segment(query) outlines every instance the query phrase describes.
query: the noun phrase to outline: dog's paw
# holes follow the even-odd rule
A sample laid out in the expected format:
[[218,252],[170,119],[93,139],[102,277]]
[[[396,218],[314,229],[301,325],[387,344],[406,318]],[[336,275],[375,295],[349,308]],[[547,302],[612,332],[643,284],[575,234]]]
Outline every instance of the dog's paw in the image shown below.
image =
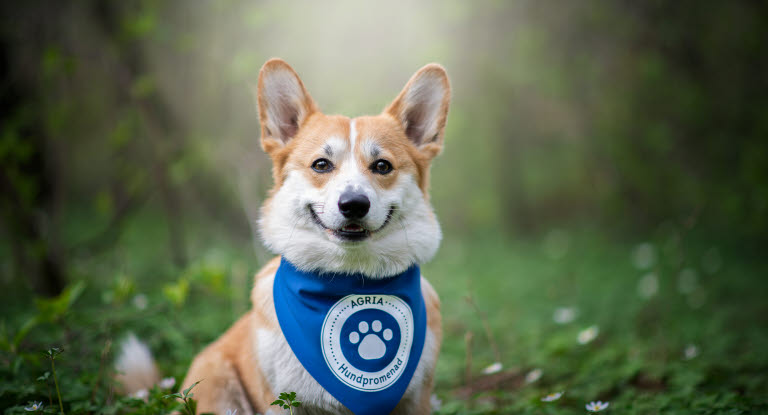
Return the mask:
[[379,359],[385,355],[387,350],[387,346],[385,342],[391,341],[393,337],[393,333],[391,329],[387,328],[382,330],[383,326],[380,320],[373,320],[370,324],[366,321],[359,322],[357,331],[352,331],[349,335],[349,339],[350,343],[358,345],[357,351],[360,357],[366,360],[370,360]]

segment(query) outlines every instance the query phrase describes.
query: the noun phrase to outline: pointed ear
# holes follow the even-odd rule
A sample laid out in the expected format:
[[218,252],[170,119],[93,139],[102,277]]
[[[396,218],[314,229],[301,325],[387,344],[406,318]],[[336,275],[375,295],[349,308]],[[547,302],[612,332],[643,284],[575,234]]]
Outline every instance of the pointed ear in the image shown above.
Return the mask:
[[263,149],[268,153],[282,147],[295,136],[302,124],[310,115],[319,110],[306,90],[301,80],[291,66],[279,58],[273,58],[266,62],[260,70],[257,91],[257,100],[259,116],[261,127],[261,140]]
[[432,157],[436,156],[442,150],[443,137],[450,100],[450,86],[445,69],[441,65],[432,63],[425,66],[415,73],[395,100],[384,111],[396,118],[402,125],[408,138],[423,152]]

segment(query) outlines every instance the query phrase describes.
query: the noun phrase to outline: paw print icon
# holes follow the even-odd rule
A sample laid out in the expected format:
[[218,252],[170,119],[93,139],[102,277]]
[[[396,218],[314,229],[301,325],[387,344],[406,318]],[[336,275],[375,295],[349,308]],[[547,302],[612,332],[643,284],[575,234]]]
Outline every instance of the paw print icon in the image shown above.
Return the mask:
[[387,365],[394,357],[399,346],[400,338],[399,327],[396,320],[390,315],[382,310],[368,309],[356,313],[349,318],[342,328],[342,351],[349,362],[359,369],[371,372],[379,370]]
[[[374,320],[370,325],[370,330],[373,333],[369,333],[369,324],[365,321],[361,321],[358,325],[358,331],[354,331],[349,334],[349,341],[353,344],[360,342],[358,350],[360,357],[366,360],[378,359],[384,356],[387,348],[384,342],[392,340],[393,336],[392,330],[388,328],[382,331],[382,323],[378,320]],[[361,335],[365,335],[361,342],[360,339]],[[381,335],[376,335],[381,332]]]

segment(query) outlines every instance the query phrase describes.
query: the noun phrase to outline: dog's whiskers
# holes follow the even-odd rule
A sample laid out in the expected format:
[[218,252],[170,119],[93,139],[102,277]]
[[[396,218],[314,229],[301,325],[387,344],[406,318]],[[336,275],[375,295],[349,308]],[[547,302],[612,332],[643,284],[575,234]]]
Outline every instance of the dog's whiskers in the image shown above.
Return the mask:
[[401,216],[400,216],[396,218],[398,222],[401,226],[403,230],[406,242],[406,244],[411,250],[411,248],[408,236],[406,224],[405,219]]
[[311,208],[315,211],[315,213],[319,215],[324,213],[324,211],[325,203],[321,202],[318,202],[314,203],[310,203]]
[[288,242],[290,242],[294,233],[296,227],[300,219],[297,219],[294,223],[290,234],[288,240]]
[[288,242],[290,242],[293,236],[294,232],[296,228],[299,223],[299,221],[303,219],[304,223],[302,224],[307,224],[309,219],[305,216],[300,218],[295,221],[294,222],[291,232],[288,239]]

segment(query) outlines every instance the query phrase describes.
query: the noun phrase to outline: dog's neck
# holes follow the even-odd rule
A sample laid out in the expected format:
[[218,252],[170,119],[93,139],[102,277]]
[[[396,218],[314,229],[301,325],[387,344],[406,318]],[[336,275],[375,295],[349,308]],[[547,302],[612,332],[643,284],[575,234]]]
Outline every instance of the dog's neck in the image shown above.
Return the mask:
[[317,249],[291,250],[281,255],[301,271],[325,274],[338,274],[361,275],[373,279],[382,279],[400,274],[420,262],[420,258],[413,252],[404,252],[398,249],[386,249],[375,254],[361,246],[328,251],[328,247],[324,247],[322,251]]

